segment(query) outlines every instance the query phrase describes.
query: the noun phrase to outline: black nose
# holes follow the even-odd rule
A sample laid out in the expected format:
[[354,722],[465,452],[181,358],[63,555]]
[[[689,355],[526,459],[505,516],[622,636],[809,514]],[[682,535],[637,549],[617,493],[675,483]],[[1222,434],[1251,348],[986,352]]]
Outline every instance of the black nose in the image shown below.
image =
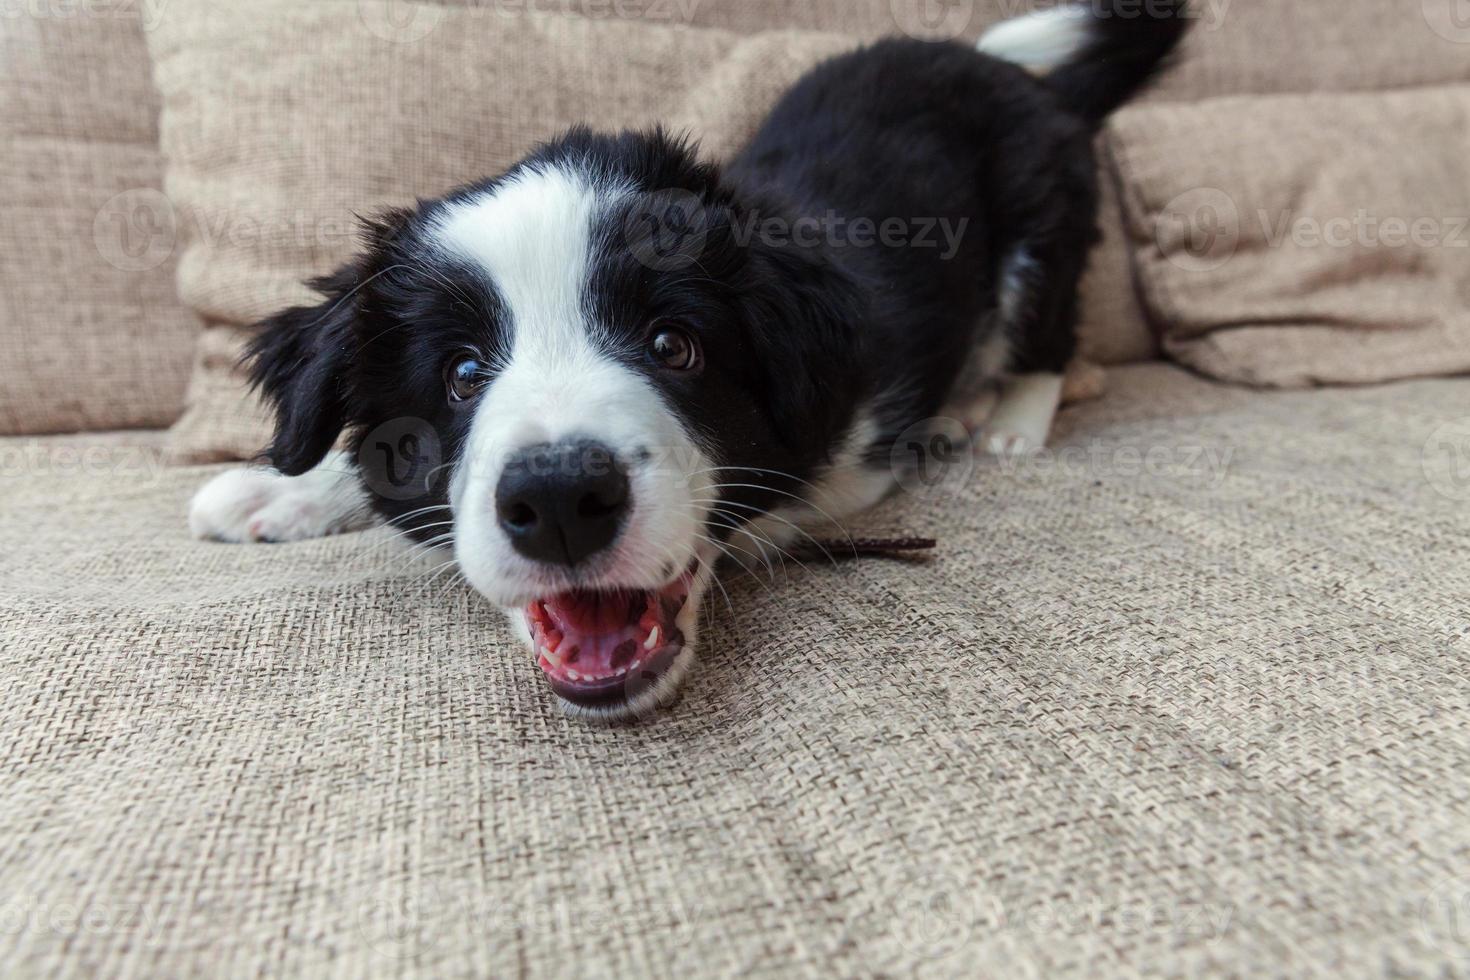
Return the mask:
[[609,449],[595,442],[585,441],[572,443],[542,444],[523,449],[509,460],[498,482],[496,496],[498,520],[518,552],[529,558],[551,564],[573,566],[608,546],[616,537],[629,506],[630,488],[627,474]]

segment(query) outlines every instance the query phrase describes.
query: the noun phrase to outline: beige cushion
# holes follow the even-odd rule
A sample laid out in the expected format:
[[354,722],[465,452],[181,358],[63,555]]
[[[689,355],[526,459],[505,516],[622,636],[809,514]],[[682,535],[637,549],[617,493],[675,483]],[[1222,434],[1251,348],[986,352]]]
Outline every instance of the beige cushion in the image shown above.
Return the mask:
[[[1195,25],[1176,68],[1145,100],[1182,100],[1229,94],[1382,89],[1470,79],[1470,24],[1458,0],[1193,0]],[[1014,0],[667,0],[648,0],[621,5],[624,15],[644,14],[649,20],[725,27],[745,31],[776,27],[835,28],[867,35],[906,33],[923,37],[973,37],[995,21],[1052,5],[1048,2],[1019,3]],[[572,9],[607,18],[615,0],[553,0],[536,9]]]
[[193,355],[196,321],[176,299],[172,280],[178,216],[161,192],[162,164],[157,148],[156,108],[139,10],[149,4],[15,4],[0,14],[0,194],[4,216],[0,230],[0,434],[169,424],[179,413]]
[[1192,0],[1197,14],[1196,28],[1185,40],[1175,69],[1145,100],[1154,101],[1195,99],[1232,94],[1384,89],[1470,79],[1470,24],[1455,0]]
[[1172,356],[1213,377],[1264,385],[1364,382],[1470,370],[1470,136],[1470,84],[1387,93],[1215,99],[1190,105],[1160,105],[1128,109],[1113,122],[1113,144],[1142,294]]
[[5,486],[0,577],[0,942],[10,975],[269,976],[931,976],[936,977],[1343,976],[1382,966],[1402,976],[1453,976],[1464,970],[1465,855],[1470,852],[1470,642],[1463,605],[1470,588],[1470,484],[1452,479],[1470,415],[1470,381],[1421,381],[1369,389],[1261,393],[1202,382],[1166,365],[1116,369],[1109,398],[1062,414],[1054,463],[985,466],[953,493],[895,497],[866,526],[943,537],[931,560],[790,568],[772,584],[729,573],[730,608],[716,591],[701,664],[675,708],[643,724],[607,730],[564,718],[498,613],[459,583],[407,562],[379,531],[290,545],[236,547],[189,541],[183,517],[201,469],[82,471],[34,467]]
[[[1187,100],[1230,94],[1382,89],[1470,79],[1470,25],[1460,0],[1193,0],[1195,26],[1172,72],[1143,97],[1146,101]],[[906,33],[925,38],[973,37],[995,21],[1053,5],[1049,2],[1018,3],[1013,0],[667,0],[646,0],[623,5],[625,13],[645,13],[650,20],[724,27],[745,31],[783,27],[842,30],[869,36]],[[615,0],[556,0],[538,5],[535,9],[579,9],[606,19]],[[1132,9],[1147,9],[1141,0]]]
[[[177,0],[151,37],[165,108],[164,144],[170,159],[168,189],[184,214],[180,290],[207,323],[186,413],[175,428],[173,445],[181,460],[206,461],[253,456],[267,441],[266,413],[247,396],[233,365],[255,321],[287,304],[311,298],[301,281],[343,262],[354,250],[354,215],[440,192],[507,167],[538,141],[585,120],[609,128],[662,122],[700,134],[709,153],[722,157],[736,151],[778,96],[812,64],[857,44],[856,38],[891,31],[894,18],[888,6],[853,8],[851,34],[776,29],[742,36],[716,28],[693,29],[650,20],[544,15],[509,16],[492,8],[449,9],[400,3],[300,4],[286,0],[241,7]],[[1150,355],[1115,223],[1086,292],[1097,315],[1083,327],[1088,355],[1110,361]],[[694,6],[705,20],[751,29],[755,8],[711,0]],[[811,23],[819,8],[771,2],[766,11],[780,23]],[[833,5],[830,20],[845,23]]]
[[[167,104],[166,143],[173,161],[170,191],[186,215],[181,290],[207,321],[186,415],[174,431],[179,458],[203,461],[252,455],[266,441],[265,412],[246,397],[230,366],[256,318],[308,296],[298,282],[343,260],[351,252],[351,214],[410,200],[498,170],[567,123],[590,120],[605,127],[671,120],[700,132],[712,152],[733,153],[781,89],[815,61],[862,38],[905,30],[920,37],[968,37],[1015,9],[991,2],[934,5],[931,0],[673,0],[611,7],[601,0],[529,5],[563,14],[510,15],[528,5],[470,5],[468,10],[383,0],[305,5],[272,0],[241,11],[200,0],[176,0],[151,36]],[[1293,4],[1199,4],[1200,20],[1178,65],[1145,100],[1153,103],[1220,92],[1365,87],[1470,76],[1463,46],[1433,30],[1419,11],[1387,10],[1382,0]],[[1158,351],[1138,301],[1111,177],[1104,179],[1103,235],[1083,283],[1081,337],[1084,355],[1105,364],[1150,357]],[[255,239],[201,241],[194,229],[222,224],[284,229]],[[1372,36],[1375,45],[1325,45],[1321,39]]]
[[[1455,15],[1455,0],[1299,0],[1293,3],[1239,2],[1235,0],[1197,0],[1195,28],[1172,68],[1142,99],[1146,101],[1185,100],[1226,93],[1366,89],[1470,78],[1470,59],[1463,55],[1470,32]],[[723,27],[746,33],[779,28],[829,29],[867,38],[900,33],[929,39],[974,38],[994,22],[1032,9],[996,0],[700,0],[623,4],[621,14],[656,23]],[[1132,286],[1129,255],[1111,180],[1104,180],[1100,226],[1104,237],[1095,248],[1082,288],[1080,336],[1085,357],[1108,364],[1153,358],[1159,351]],[[567,0],[554,6],[607,20],[611,7],[606,0]]]

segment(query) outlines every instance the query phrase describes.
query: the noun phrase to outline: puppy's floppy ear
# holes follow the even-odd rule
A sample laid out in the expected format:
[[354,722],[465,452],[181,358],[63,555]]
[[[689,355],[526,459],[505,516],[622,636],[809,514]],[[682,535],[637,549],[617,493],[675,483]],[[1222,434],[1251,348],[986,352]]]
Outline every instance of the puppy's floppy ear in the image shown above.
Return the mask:
[[357,309],[354,293],[360,281],[356,263],[310,283],[328,299],[318,306],[289,308],[262,322],[262,332],[251,342],[243,360],[248,367],[252,385],[274,405],[276,412],[275,435],[264,455],[283,475],[302,475],[322,461],[348,422],[347,370],[353,350]]
[[301,475],[320,463],[352,420],[351,364],[357,352],[361,291],[384,271],[393,242],[407,230],[413,213],[405,209],[389,209],[376,218],[362,218],[364,255],[333,273],[308,284],[327,298],[319,306],[290,308],[262,322],[262,331],[251,343],[241,361],[247,366],[253,387],[265,395],[277,410],[274,440],[263,455],[285,475]]

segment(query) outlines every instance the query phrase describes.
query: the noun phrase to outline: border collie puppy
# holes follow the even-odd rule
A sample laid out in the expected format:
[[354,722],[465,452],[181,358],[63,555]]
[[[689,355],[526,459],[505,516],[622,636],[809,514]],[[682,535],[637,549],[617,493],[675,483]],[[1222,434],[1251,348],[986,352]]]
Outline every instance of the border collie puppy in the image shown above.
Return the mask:
[[904,476],[890,451],[899,434],[943,411],[963,366],[1004,383],[985,428],[988,449],[1010,452],[1043,445],[1073,350],[1078,283],[1096,234],[1094,136],[1101,121],[1157,72],[1188,24],[1183,0],[1096,0],[1000,23],[977,46],[888,39],[818,66],[783,97],[745,150],[719,170],[661,131],[606,135],[579,128],[537,149],[505,173],[372,223],[361,258],[313,284],[326,298],[317,307],[289,309],[268,320],[248,356],[254,380],[279,414],[267,469],[234,469],[209,482],[194,499],[189,522],[197,536],[228,541],[297,541],[387,519],[414,540],[448,549],[467,582],[506,612],[556,695],[577,713],[611,718],[639,713],[668,697],[693,663],[701,605],[720,558],[749,563],[778,555],[807,528],[872,506]]

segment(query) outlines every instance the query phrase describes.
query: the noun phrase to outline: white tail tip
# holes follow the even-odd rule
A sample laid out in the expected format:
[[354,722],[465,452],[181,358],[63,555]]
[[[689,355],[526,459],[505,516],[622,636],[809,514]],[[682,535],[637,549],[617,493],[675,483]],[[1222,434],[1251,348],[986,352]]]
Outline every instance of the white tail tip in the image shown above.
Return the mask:
[[981,52],[1016,64],[1038,74],[1048,73],[1070,60],[1088,41],[1093,19],[1087,5],[1065,5],[997,23],[983,34],[977,46]]

